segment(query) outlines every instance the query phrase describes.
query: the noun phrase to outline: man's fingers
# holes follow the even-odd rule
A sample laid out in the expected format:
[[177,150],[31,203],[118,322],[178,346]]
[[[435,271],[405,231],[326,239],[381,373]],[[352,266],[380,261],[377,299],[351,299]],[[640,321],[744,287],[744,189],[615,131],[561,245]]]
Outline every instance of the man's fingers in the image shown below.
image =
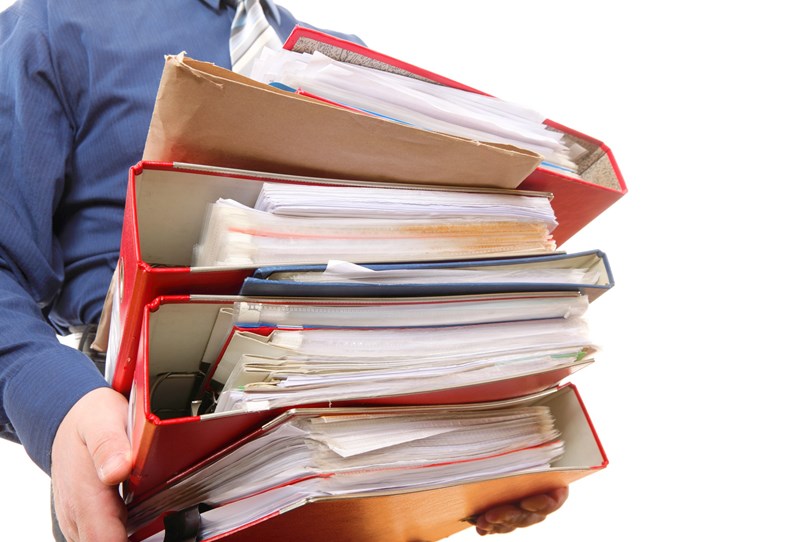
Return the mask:
[[85,432],[85,441],[100,480],[107,485],[117,485],[128,477],[131,466],[131,457],[128,439],[124,433],[116,433],[99,430]]
[[529,496],[514,504],[507,504],[494,507],[479,516],[475,524],[478,534],[483,535],[498,533],[508,533],[517,528],[527,527],[543,521],[547,515],[559,509],[568,498],[568,487],[562,487],[540,494]]
[[126,525],[126,509],[121,501],[116,488],[104,485],[96,480],[95,485],[88,483],[80,487],[83,492],[77,506],[67,507],[57,516],[62,530],[69,541],[89,542],[121,541],[127,540]]
[[515,505],[502,505],[489,510],[484,514],[479,517],[476,525],[478,530],[482,530],[491,533],[502,533],[509,532],[517,527],[526,527],[539,522],[545,519],[545,514],[532,512],[522,509]]
[[489,510],[483,515],[483,519],[492,524],[511,524],[521,519],[522,517],[530,512],[523,510],[512,504],[508,504],[495,507]]
[[549,514],[559,509],[567,499],[569,494],[569,487],[560,487],[542,494],[534,495],[521,500],[519,504],[522,509],[531,512],[535,512],[545,514]]
[[126,477],[130,470],[130,447],[126,434],[126,399],[106,387],[88,393],[75,404],[61,423],[54,440],[52,450],[52,478],[54,507],[60,527],[67,540],[75,542],[126,542],[126,510],[120,497],[117,484]]
[[86,412],[79,426],[79,432],[93,461],[99,480],[108,485],[117,485],[128,477],[131,469],[131,453],[129,441],[125,430],[127,411],[126,401],[114,391],[107,389],[98,389],[90,393],[103,396],[103,412]]
[[100,490],[104,493],[95,493],[92,498],[85,500],[79,508],[69,510],[64,514],[59,514],[58,519],[62,530],[67,539],[82,542],[98,542],[127,540],[126,523],[126,511],[117,493],[112,487],[102,485]]
[[514,531],[515,527],[506,526],[502,525],[492,525],[488,527],[489,531],[478,527],[476,528],[478,535],[499,534],[505,534]]
[[75,540],[84,541],[127,540],[126,523],[126,510],[121,503],[118,495],[114,488],[104,486],[102,490],[103,494],[98,494],[90,501],[94,508],[90,510],[84,510],[77,524],[78,536]]

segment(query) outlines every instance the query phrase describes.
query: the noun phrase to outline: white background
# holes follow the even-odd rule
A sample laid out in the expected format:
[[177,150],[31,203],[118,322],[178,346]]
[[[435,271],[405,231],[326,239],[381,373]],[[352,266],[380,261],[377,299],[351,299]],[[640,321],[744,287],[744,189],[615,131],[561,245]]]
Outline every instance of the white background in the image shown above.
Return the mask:
[[[604,1],[529,2],[437,0],[391,2],[282,0],[295,15],[316,25],[359,34],[372,48],[540,111],[550,118],[604,141],[612,148],[630,190],[626,196],[563,247],[569,252],[597,248],[609,254],[617,285],[590,308],[589,319],[602,350],[597,363],[574,376],[612,464],[607,469],[572,485],[569,502],[546,522],[500,540],[602,540],[789,540],[791,436],[786,384],[789,372],[789,247],[791,112],[791,31],[781,2],[622,2]],[[0,523],[7,540],[46,540],[48,529],[48,482],[16,446],[0,441]],[[470,530],[451,539],[460,542],[479,538]]]

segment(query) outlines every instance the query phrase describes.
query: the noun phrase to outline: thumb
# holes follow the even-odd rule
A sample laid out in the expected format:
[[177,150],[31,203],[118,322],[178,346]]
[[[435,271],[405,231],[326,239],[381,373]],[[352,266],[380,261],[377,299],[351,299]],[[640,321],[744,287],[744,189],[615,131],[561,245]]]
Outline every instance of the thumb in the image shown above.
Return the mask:
[[79,424],[79,432],[93,461],[99,480],[108,485],[117,485],[129,476],[131,469],[131,452],[130,443],[126,432],[127,412],[127,401],[123,396],[108,388],[100,388],[86,394],[80,401],[83,412]]

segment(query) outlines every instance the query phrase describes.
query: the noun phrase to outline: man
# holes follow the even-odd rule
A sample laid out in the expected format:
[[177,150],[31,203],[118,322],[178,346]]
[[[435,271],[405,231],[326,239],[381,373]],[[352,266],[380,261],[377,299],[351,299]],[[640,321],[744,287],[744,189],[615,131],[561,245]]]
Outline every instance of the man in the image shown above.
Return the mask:
[[[126,541],[125,512],[115,487],[130,474],[130,450],[125,431],[127,402],[110,388],[85,354],[60,344],[54,334],[78,330],[98,321],[105,292],[117,261],[128,168],[141,157],[165,54],[187,51],[190,56],[229,68],[228,42],[235,6],[220,0],[171,0],[158,2],[61,0],[20,0],[0,16],[0,336],[0,434],[22,443],[33,460],[52,477],[54,507],[60,525],[68,541]],[[481,514],[477,527],[480,533],[504,532],[539,521],[564,503],[566,488]],[[283,41],[296,22],[292,14],[266,0],[261,0],[268,20]]]

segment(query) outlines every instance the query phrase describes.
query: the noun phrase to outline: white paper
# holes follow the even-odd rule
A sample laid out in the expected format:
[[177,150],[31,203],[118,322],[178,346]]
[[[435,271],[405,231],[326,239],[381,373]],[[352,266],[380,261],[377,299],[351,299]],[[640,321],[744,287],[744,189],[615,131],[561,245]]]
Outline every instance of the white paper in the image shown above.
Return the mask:
[[264,183],[255,210],[233,200],[221,199],[209,206],[200,238],[194,250],[194,265],[199,267],[273,265],[295,263],[324,263],[333,258],[356,262],[427,261],[492,257],[520,256],[549,253],[557,249],[551,234],[557,223],[548,198],[509,192],[437,190],[398,188],[328,186],[281,183]]
[[277,82],[337,103],[422,129],[436,131],[479,141],[506,144],[535,151],[544,156],[547,161],[574,172],[576,167],[560,134],[550,130],[543,124],[544,116],[527,108],[495,98],[330,59],[320,53],[303,54],[282,50],[277,52],[267,51],[258,59],[251,75],[254,79],[267,83]]
[[373,298],[322,299],[316,298],[294,299],[271,298],[256,302],[246,301],[235,303],[236,321],[243,324],[271,324],[297,326],[367,327],[409,327],[455,325],[540,319],[577,317],[585,313],[588,306],[588,298],[576,293],[557,295],[553,293],[509,293],[454,296],[407,298]]

